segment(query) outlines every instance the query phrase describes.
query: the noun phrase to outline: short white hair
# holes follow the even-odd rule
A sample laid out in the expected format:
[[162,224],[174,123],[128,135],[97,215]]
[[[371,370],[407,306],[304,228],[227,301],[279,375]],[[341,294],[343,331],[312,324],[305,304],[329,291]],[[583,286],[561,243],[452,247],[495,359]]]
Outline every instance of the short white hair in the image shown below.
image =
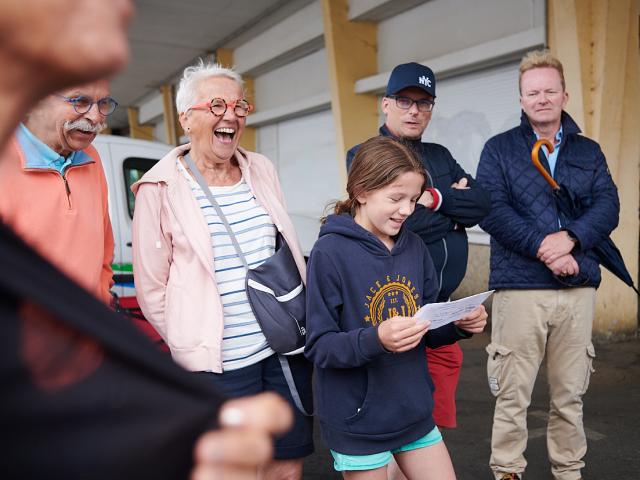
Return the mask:
[[200,58],[198,63],[185,69],[179,82],[176,94],[176,107],[179,114],[185,112],[197,102],[196,93],[196,87],[199,82],[205,79],[217,77],[222,77],[229,78],[235,81],[244,92],[244,82],[239,74],[231,68],[226,68],[217,63],[206,63]]

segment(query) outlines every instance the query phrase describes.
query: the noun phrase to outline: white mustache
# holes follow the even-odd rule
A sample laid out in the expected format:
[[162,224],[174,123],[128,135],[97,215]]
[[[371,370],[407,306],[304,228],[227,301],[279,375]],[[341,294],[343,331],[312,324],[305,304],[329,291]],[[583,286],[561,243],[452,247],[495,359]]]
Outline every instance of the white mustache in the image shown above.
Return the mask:
[[86,119],[79,119],[75,121],[68,121],[64,123],[64,131],[76,130],[80,130],[85,132],[98,133],[108,127],[107,126],[106,122],[101,122],[96,124],[92,124],[91,122]]

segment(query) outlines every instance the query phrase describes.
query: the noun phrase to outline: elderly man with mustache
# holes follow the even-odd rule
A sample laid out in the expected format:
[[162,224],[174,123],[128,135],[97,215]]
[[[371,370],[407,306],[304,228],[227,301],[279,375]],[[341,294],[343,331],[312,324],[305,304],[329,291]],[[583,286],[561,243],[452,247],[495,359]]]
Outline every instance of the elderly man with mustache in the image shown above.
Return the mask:
[[49,95],[40,102],[19,126],[4,153],[0,168],[0,218],[51,262],[100,299],[108,303],[110,299],[109,289],[112,284],[113,235],[108,212],[108,192],[101,160],[95,148],[91,144],[99,132],[106,127],[106,118],[117,108],[117,102],[109,96],[109,84],[104,79]]

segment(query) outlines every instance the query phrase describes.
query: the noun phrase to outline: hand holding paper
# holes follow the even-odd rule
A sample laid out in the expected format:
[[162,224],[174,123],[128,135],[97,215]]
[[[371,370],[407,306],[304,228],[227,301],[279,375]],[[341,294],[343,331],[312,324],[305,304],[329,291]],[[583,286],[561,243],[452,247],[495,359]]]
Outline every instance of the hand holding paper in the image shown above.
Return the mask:
[[493,292],[492,291],[485,292],[454,301],[448,302],[434,303],[425,305],[416,312],[415,317],[418,323],[423,322],[430,321],[431,323],[429,330],[433,330],[455,321],[457,326],[472,333],[478,333],[483,329],[486,322],[487,315],[484,309],[476,315],[464,318],[479,307]]
[[484,306],[482,304],[478,306],[471,312],[462,317],[462,319],[453,322],[458,328],[472,334],[477,334],[482,332],[486,326],[488,315]]
[[385,349],[391,352],[399,353],[413,349],[419,343],[426,332],[429,325],[429,321],[417,321],[417,318],[408,317],[395,316],[383,322],[378,326],[378,335],[381,342]]

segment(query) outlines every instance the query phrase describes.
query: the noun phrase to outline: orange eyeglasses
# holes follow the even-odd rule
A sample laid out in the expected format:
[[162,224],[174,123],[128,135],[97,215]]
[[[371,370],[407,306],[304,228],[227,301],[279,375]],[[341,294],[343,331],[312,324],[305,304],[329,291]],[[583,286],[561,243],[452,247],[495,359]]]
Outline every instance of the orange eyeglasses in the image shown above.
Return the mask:
[[235,101],[228,104],[221,98],[214,98],[210,101],[192,106],[190,109],[203,110],[209,110],[214,116],[223,116],[229,107],[231,107],[237,117],[245,117],[252,111],[253,107],[248,101],[241,99]]

